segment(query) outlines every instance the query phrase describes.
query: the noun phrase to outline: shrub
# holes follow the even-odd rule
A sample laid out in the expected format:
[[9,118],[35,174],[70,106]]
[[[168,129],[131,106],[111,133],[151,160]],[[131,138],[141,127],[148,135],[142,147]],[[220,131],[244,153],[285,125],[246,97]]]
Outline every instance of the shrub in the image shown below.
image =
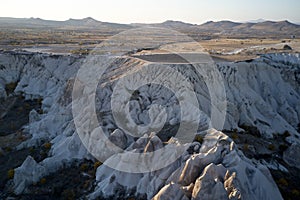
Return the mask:
[[18,136],[18,138],[20,141],[24,141],[28,138],[25,137],[27,136],[22,135]]
[[62,199],[72,200],[75,199],[75,192],[71,189],[65,189],[62,193]]
[[300,191],[296,189],[293,189],[292,191],[292,195],[295,196],[300,196]]
[[7,93],[8,94],[9,94],[13,93],[17,85],[17,83],[16,82],[12,82],[10,83],[9,83],[5,85],[5,89]]
[[28,103],[24,103],[24,107],[26,110],[30,110],[31,109],[31,105]]
[[51,143],[48,142],[43,145],[45,149],[49,150],[51,147]]
[[13,179],[14,177],[14,169],[10,169],[10,171],[9,169],[7,174],[9,179]]
[[278,183],[279,186],[288,186],[288,181],[284,178],[280,178],[277,183]]
[[5,147],[5,151],[7,152],[11,152],[12,150],[12,148],[10,147]]
[[40,182],[41,184],[45,184],[46,182],[46,178],[41,178]]
[[289,131],[285,131],[283,134],[283,135],[285,138],[290,136],[290,135]]
[[196,141],[202,144],[204,139],[203,136],[198,134],[198,135],[195,136],[194,141]]
[[274,151],[276,148],[274,144],[269,144],[268,147],[269,150]]
[[238,133],[234,132],[231,137],[233,140],[237,140],[239,136],[238,137]]
[[248,144],[244,144],[243,146],[243,150],[246,151],[250,150],[249,149],[249,145]]
[[101,165],[103,164],[99,161],[96,161],[94,164],[94,169],[96,169]]
[[42,99],[41,97],[37,99],[37,103],[40,105],[42,105],[43,97]]
[[82,163],[80,167],[81,172],[82,171],[86,171],[88,168],[88,164],[86,163]]

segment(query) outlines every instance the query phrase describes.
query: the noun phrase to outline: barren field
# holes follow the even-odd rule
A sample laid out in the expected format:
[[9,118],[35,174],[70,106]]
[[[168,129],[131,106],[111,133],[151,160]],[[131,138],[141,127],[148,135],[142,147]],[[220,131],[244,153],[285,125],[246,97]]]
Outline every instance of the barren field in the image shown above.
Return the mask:
[[[104,41],[117,34],[128,29],[122,26],[118,27],[109,27],[96,29],[67,27],[54,28],[40,27],[15,27],[1,27],[0,32],[0,49],[9,50],[14,50],[16,49],[34,52],[38,52],[62,54],[87,54]],[[198,33],[193,30],[178,30],[184,34],[191,37],[198,44],[188,43],[171,43],[147,50],[142,50],[138,52],[137,56],[143,55],[168,53],[185,52],[189,53],[194,52],[208,53],[213,57],[215,61],[238,61],[251,59],[257,57],[257,55],[266,53],[283,52],[300,52],[300,39],[280,38],[273,39],[272,35],[263,38],[261,37],[245,39],[241,39],[238,35],[231,35],[230,39],[223,35],[217,36],[207,39],[207,37],[203,37],[203,33]],[[284,49],[285,44],[293,49]],[[163,59],[174,58],[166,55]],[[159,57],[163,57],[163,55],[159,55]]]

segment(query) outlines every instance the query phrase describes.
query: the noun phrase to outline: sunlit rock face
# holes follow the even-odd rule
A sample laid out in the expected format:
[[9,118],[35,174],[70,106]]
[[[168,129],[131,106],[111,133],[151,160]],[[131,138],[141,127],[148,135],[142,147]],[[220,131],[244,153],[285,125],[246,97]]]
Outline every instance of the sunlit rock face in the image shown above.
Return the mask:
[[[112,95],[118,81],[134,72],[138,72],[146,66],[155,68],[156,64],[129,57],[99,57],[105,62],[112,61],[96,89],[95,102],[95,108],[98,121],[104,133],[113,144],[128,151],[151,152],[161,148],[166,145],[168,141],[179,148],[184,144],[174,138],[181,121],[191,122],[198,127],[193,134],[201,132],[205,136],[203,144],[190,140],[190,147],[175,162],[161,169],[148,173],[127,173],[115,170],[104,165],[98,168],[95,182],[97,186],[89,198],[101,197],[106,198],[128,197],[132,196],[150,199],[197,199],[201,198],[214,199],[282,199],[280,194],[266,167],[253,161],[248,160],[235,146],[231,139],[222,133],[210,128],[214,128],[210,120],[211,105],[212,101],[205,80],[200,76],[192,65],[186,64],[163,64],[164,67],[170,67],[183,75],[192,84],[199,106],[188,104],[182,112],[178,99],[173,91],[164,86],[156,84],[139,87],[137,91],[128,91],[131,96],[128,115],[123,117],[130,119],[126,131],[122,130],[116,123],[113,116],[111,104]],[[33,110],[29,115],[29,123],[24,128],[24,132],[32,136],[17,147],[19,149],[36,145],[43,141],[49,141],[52,145],[47,158],[38,163],[29,156],[16,171],[14,182],[15,193],[19,194],[25,191],[27,186],[34,183],[42,177],[58,170],[66,164],[79,159],[95,159],[86,148],[95,145],[95,140],[90,141],[88,135],[85,141],[89,141],[85,147],[77,132],[72,113],[72,100],[73,84],[78,71],[85,61],[85,57],[75,56],[61,56],[33,53],[0,52],[0,99],[7,99],[9,95],[21,95],[28,99],[41,99],[41,105],[42,113],[38,113]],[[285,154],[285,161],[294,166],[300,161],[296,159],[289,159],[291,155],[297,155],[298,150],[297,127],[300,117],[300,72],[299,67],[300,59],[298,54],[271,54],[262,56],[250,62],[228,63],[218,63],[217,68],[223,76],[223,81],[226,91],[227,114],[223,129],[240,129],[241,125],[256,126],[264,138],[272,138],[274,133],[282,134],[287,130],[291,135],[286,138],[290,143],[294,143]],[[17,84],[13,94],[9,94],[6,90],[6,85],[13,82]],[[87,114],[83,112],[78,116],[80,121],[85,122]],[[128,134],[128,130],[138,130],[140,138],[133,134]],[[136,77],[131,79],[133,85],[141,79]],[[104,145],[94,149],[106,149],[110,146]],[[195,117],[199,117],[199,122],[192,121]],[[90,91],[74,91],[81,92],[87,93]],[[222,110],[222,105],[216,108]]]
[[[221,132],[211,129],[202,133],[204,140],[202,144],[195,142],[190,145],[192,151],[186,151],[183,156],[171,165],[160,170],[148,173],[140,174],[134,174],[117,171],[110,168],[104,165],[98,168],[96,176],[97,184],[94,193],[88,196],[93,199],[99,196],[106,198],[127,198],[132,195],[148,199],[245,199],[282,199],[281,195],[270,173],[266,167],[250,160],[245,157],[242,152],[237,149],[233,141],[227,136]],[[137,148],[144,150],[154,140],[159,140],[156,136],[141,139],[149,141]],[[159,148],[162,143],[156,142],[154,149]],[[139,140],[135,143],[141,143]]]

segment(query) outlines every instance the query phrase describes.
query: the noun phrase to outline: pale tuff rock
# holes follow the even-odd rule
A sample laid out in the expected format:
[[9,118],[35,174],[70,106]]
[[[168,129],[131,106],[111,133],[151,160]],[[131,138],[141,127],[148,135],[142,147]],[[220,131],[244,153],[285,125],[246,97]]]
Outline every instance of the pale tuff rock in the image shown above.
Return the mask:
[[171,199],[178,200],[187,200],[189,199],[185,194],[183,190],[179,184],[169,183],[171,184],[169,184],[165,186],[160,190],[158,194],[156,194],[153,198],[153,200],[167,200]]
[[40,120],[41,118],[37,112],[37,111],[33,109],[33,110],[30,111],[29,116],[29,122],[30,124]]
[[[105,164],[99,167],[96,175],[98,183],[94,193],[89,197],[93,199],[99,196],[106,198],[127,198],[120,194],[134,194],[149,199],[223,199],[282,199],[281,195],[267,168],[248,160],[235,146],[232,140],[224,134],[211,128],[207,133],[199,153],[185,154],[191,157],[186,161],[180,159],[164,169],[152,172],[141,174],[130,174],[118,171],[108,168]],[[154,145],[150,138],[147,143],[142,142],[137,149],[141,148],[146,149],[149,144]],[[159,138],[152,136],[156,140]],[[161,144],[157,143],[158,147]]]
[[127,144],[127,138],[126,136],[121,130],[117,129],[109,136],[109,140],[113,143],[119,147],[123,149],[126,148]]
[[24,162],[21,166],[15,169],[14,181],[15,185],[14,186],[14,190],[16,194],[19,194],[23,192],[27,185],[38,182],[42,176],[46,175],[46,169],[44,166],[37,163],[36,162],[31,156],[28,156]]
[[224,178],[226,171],[226,169],[221,165],[218,166],[213,164],[209,164],[203,171],[203,175],[198,178],[197,177],[192,195],[192,199],[216,199],[214,200],[221,199],[228,199],[227,195],[227,191],[226,191],[222,182],[224,182]]
[[294,143],[284,152],[283,157],[284,161],[289,164],[289,165],[297,168],[300,169],[300,147],[299,143]]
[[52,141],[54,144],[51,150],[52,151],[51,156],[38,163],[29,155],[21,166],[15,169],[14,182],[14,190],[16,194],[23,193],[27,186],[28,186],[39,181],[40,179],[49,174],[55,172],[63,166],[67,166],[69,162],[70,163],[76,159],[90,158],[85,148],[82,144],[77,134],[75,133],[70,137],[66,137],[62,135],[60,137],[56,137],[56,139]]
[[[211,129],[207,133],[202,145],[196,142],[190,145],[189,150],[180,157],[177,161],[165,168],[146,174],[138,173],[134,174],[116,171],[104,165],[98,168],[96,180],[97,186],[90,198],[124,195],[123,191],[137,196],[162,199],[170,197],[178,197],[172,192],[178,192],[178,196],[185,198],[198,198],[199,194],[205,193],[207,198],[221,198],[227,192],[227,199],[282,199],[280,194],[266,167],[248,160],[241,152],[237,150],[233,142],[224,134]],[[20,145],[18,149],[36,145],[43,140],[51,142],[52,146],[47,159],[37,163],[31,158],[27,158],[22,165],[16,169],[14,181],[16,193],[21,193],[28,186],[43,176],[56,171],[65,163],[69,163],[76,159],[91,158],[89,153],[83,145],[76,131],[72,115],[72,106],[70,96],[74,79],[78,70],[84,61],[84,57],[66,56],[58,56],[34,53],[16,53],[0,52],[0,63],[2,67],[0,71],[0,97],[6,98],[5,85],[12,82],[18,82],[15,93],[21,94],[27,99],[43,99],[42,104],[43,114],[39,114],[33,110],[29,115],[30,123],[24,127],[24,132],[29,133],[32,137]],[[286,139],[292,143],[297,140],[297,134],[296,127],[300,120],[299,54],[270,54],[250,62],[228,63],[222,63],[217,66],[223,76],[226,89],[227,111],[227,116],[224,129],[234,129],[244,124],[257,127],[263,137],[272,137],[275,132],[289,131],[292,135]],[[201,112],[196,112],[194,104],[188,104],[186,109],[181,113],[175,96],[162,86],[146,86],[141,88],[140,94],[132,98],[130,117],[131,121],[126,125],[133,130],[138,127],[131,122],[139,125],[146,125],[159,114],[169,127],[179,124],[182,116],[187,122],[196,115],[202,116],[198,124],[198,131],[206,130],[211,127],[209,116],[211,102],[205,82],[190,64],[162,64],[182,73],[192,83]],[[134,142],[133,137],[123,132],[116,126],[111,111],[111,96],[117,81],[121,78],[127,76],[129,72],[138,72],[145,63],[133,58],[116,57],[116,61],[107,72],[106,82],[101,83],[97,89],[95,100],[97,114],[102,117],[99,123],[104,132],[114,144],[127,151],[144,152],[150,152],[161,148],[164,144],[158,136],[148,134],[152,130],[139,126],[140,130],[144,130],[146,135]],[[292,166],[299,165],[296,156],[299,148],[294,143],[285,154],[285,161]],[[180,139],[171,138],[169,142],[180,147]],[[87,123],[85,112],[78,116],[83,123]],[[79,90],[74,92],[80,94],[91,92]],[[134,84],[139,80],[134,78],[129,80]],[[216,108],[220,111],[224,108],[223,104]],[[88,145],[93,146],[96,141],[92,140]],[[164,134],[173,131],[166,128]],[[211,190],[207,191],[207,185],[211,186]],[[111,59],[103,57],[104,62]],[[226,101],[221,97],[215,97],[221,100]],[[166,116],[161,110],[166,110]],[[223,167],[226,171],[225,176]]]

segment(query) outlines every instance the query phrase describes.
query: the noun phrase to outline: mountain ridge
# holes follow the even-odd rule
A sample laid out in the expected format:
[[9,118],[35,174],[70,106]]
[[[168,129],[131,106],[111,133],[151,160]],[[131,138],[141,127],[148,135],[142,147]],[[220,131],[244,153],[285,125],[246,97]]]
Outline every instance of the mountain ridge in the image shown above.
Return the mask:
[[241,22],[237,22],[229,20],[209,21],[199,24],[190,23],[178,20],[168,20],[158,23],[129,23],[131,24],[122,23],[106,22],[100,21],[91,17],[87,17],[79,19],[71,18],[70,18],[66,20],[51,20],[39,18],[29,17],[31,18],[26,18],[4,17],[0,17],[0,23],[11,23],[15,22],[34,23],[46,23],[44,24],[51,23],[68,23],[72,22],[83,23],[97,23],[101,24],[106,23],[112,24],[129,25],[162,25],[173,26],[174,24],[188,26],[202,26],[215,23],[218,24],[237,24],[235,25],[244,24],[255,24],[274,23],[278,23],[280,24],[285,23],[291,25],[300,26],[299,24],[290,22],[291,21],[285,20],[276,21],[260,19],[256,20],[252,20]]
[[227,20],[215,21],[209,21],[202,24],[193,24],[180,21],[169,20],[159,23],[137,23],[125,24],[106,22],[99,21],[91,17],[87,17],[82,19],[70,19],[63,21],[47,20],[39,18],[20,18],[0,17],[0,27],[9,28],[55,28],[62,29],[64,28],[68,29],[107,30],[126,30],[134,28],[153,27],[172,29],[178,31],[185,33],[190,33],[198,35],[208,35],[211,37],[226,36],[243,38],[256,37],[267,37],[296,38],[300,37],[300,25],[295,24],[287,20],[279,21],[264,21],[255,23],[251,22],[235,22]]

